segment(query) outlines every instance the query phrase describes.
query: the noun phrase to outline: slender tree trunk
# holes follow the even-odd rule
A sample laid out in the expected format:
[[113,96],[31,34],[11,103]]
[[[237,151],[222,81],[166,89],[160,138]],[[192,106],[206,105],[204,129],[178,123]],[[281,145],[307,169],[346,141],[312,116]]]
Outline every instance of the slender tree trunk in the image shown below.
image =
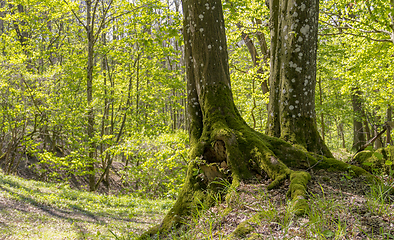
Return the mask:
[[[380,131],[379,132],[379,127],[381,119],[381,116],[378,116],[377,113],[379,111],[380,107],[376,107],[378,108],[374,111],[374,121],[375,123],[373,127],[374,134],[372,135],[377,136]],[[382,138],[383,137],[379,136],[374,143],[374,148],[377,149],[382,148],[383,144],[382,142]]]
[[[107,78],[108,78],[107,73],[109,69],[108,63],[107,56],[108,55],[104,54],[101,59],[102,63],[102,67],[104,82],[104,105],[102,121],[101,125],[101,137],[104,137],[105,135],[109,135],[108,126],[109,114],[110,106],[108,92]],[[108,152],[104,154],[108,146],[109,145],[105,143],[101,143],[100,147],[102,159],[102,168],[104,172],[110,160],[109,160],[111,156]],[[108,170],[103,181],[104,185],[109,188],[110,187],[109,182],[109,172]],[[102,43],[105,47],[106,43],[106,35],[104,32],[102,35]],[[95,185],[97,186],[97,182]],[[96,186],[95,189],[96,191]]]
[[[132,76],[130,76],[128,86],[128,94],[120,127],[117,135],[115,140],[115,144],[119,143],[124,132],[125,127],[128,114],[128,112],[132,113],[132,95],[133,85]],[[108,152],[106,155],[105,167],[103,172],[95,185],[95,191],[103,180],[108,187],[110,183],[109,180],[109,170],[112,165],[114,159]],[[107,70],[109,79],[111,83],[111,112],[112,110],[111,117],[111,123],[109,131],[109,135],[114,135],[115,122],[114,119],[114,92],[115,84],[113,79],[111,76],[108,63],[107,64]],[[138,55],[135,62],[133,67],[135,67],[136,63],[139,61],[140,55]],[[126,162],[127,167],[128,162]]]
[[[377,149],[382,148],[383,144],[382,143],[382,138],[383,137],[379,136],[374,143],[374,148]],[[374,125],[374,136],[377,136],[379,132],[378,125]]]
[[[267,64],[268,54],[267,46],[265,40],[264,34],[260,32],[258,35],[261,46],[262,52],[264,55],[263,57],[264,61],[262,62],[258,54],[255,46],[252,39],[242,30],[243,26],[238,22],[237,26],[241,31],[241,36],[245,43],[247,47],[251,57],[254,67],[258,66],[257,75],[252,78],[252,99],[253,105],[251,111],[251,115],[253,122],[253,128],[256,129],[256,119],[254,111],[257,107],[255,96],[255,83],[258,78],[261,82],[261,87],[263,94],[267,94],[269,90],[267,80],[262,79],[261,76],[264,72],[263,66]],[[265,107],[268,108],[268,105]]]
[[353,115],[354,113],[353,120],[353,144],[352,149],[355,151],[359,150],[361,146],[363,146],[366,142],[365,135],[365,131],[363,127],[362,120],[362,115],[363,111],[362,106],[362,101],[361,96],[362,92],[357,88],[353,88],[352,91],[352,97]]
[[372,137],[371,131],[369,127],[369,124],[366,118],[365,119],[363,123],[363,126],[365,130],[366,135],[366,139],[370,140]]
[[[386,145],[392,145],[391,134],[391,127],[388,127],[386,131]],[[386,116],[386,122],[391,122],[392,120],[392,108],[390,104],[387,109]]]
[[[5,12],[0,12],[0,33],[4,33],[4,20],[1,19],[4,17],[5,17]],[[0,0],[0,8],[4,8],[5,6],[5,2],[4,0]]]
[[[377,137],[379,138],[375,140],[377,141],[374,141],[374,148],[375,150],[381,148],[382,146],[382,144],[381,137]],[[377,136],[379,132],[378,126],[376,125],[374,125],[374,136]]]
[[345,139],[343,124],[344,123],[340,120],[337,126],[338,130],[338,135],[341,142],[341,146],[342,148],[346,148]]
[[241,31],[241,36],[245,43],[247,47],[252,60],[253,64],[254,67],[259,66],[259,69],[257,70],[257,74],[256,78],[261,80],[262,84],[261,87],[263,94],[267,94],[269,90],[267,80],[261,79],[261,74],[265,73],[264,72],[263,66],[266,65],[269,57],[268,54],[269,54],[266,42],[264,33],[260,32],[257,33],[257,36],[260,43],[262,54],[263,52],[263,60],[262,62],[258,54],[255,46],[252,39],[242,30],[243,26],[239,23],[238,22],[237,26]]
[[139,117],[140,111],[140,78],[139,74],[140,68],[140,61],[138,57],[137,61],[136,78],[136,111],[135,110],[136,118],[136,128],[138,129],[139,126],[140,116]]
[[[325,129],[324,118],[324,114],[322,110],[320,117],[321,117],[321,132],[322,140],[325,141]],[[319,80],[319,87],[320,101],[319,99],[320,103],[321,108],[323,105],[323,98],[321,82],[321,77]]]
[[89,187],[91,191],[95,191],[95,171],[94,162],[95,148],[95,144],[93,140],[94,136],[94,130],[95,120],[94,109],[92,105],[93,101],[93,83],[94,51],[94,39],[93,28],[94,24],[92,21],[92,0],[86,1],[87,11],[87,15],[86,28],[88,44],[88,50],[87,73],[87,103],[88,107],[87,120],[88,124],[87,125],[87,129],[88,141],[90,142],[89,146],[88,155],[88,161],[89,181]]

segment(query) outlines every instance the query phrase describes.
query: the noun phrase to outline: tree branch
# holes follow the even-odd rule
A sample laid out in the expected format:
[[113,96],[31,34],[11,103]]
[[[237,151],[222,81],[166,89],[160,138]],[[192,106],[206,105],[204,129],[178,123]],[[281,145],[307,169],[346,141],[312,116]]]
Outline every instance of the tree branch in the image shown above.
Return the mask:
[[[81,20],[77,15],[73,9],[71,8],[70,8],[73,14],[76,18],[79,23],[87,30],[85,31],[88,31],[87,27]],[[69,5],[67,1],[66,0],[62,0],[68,5]]]
[[[146,4],[136,8],[129,11],[127,11],[112,17],[106,20],[104,16],[103,20],[100,24],[99,29],[96,33],[94,39],[95,39],[94,41],[95,43],[98,39],[101,31],[103,27],[107,25],[110,21],[111,22],[117,18],[121,17],[122,16],[126,15],[144,7],[149,6]],[[107,11],[107,13],[109,9],[108,7]]]

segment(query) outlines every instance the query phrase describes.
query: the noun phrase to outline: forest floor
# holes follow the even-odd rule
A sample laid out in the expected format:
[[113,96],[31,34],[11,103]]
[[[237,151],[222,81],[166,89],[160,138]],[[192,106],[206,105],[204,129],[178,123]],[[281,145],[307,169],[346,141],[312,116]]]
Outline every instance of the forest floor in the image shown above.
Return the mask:
[[[394,198],[388,194],[383,186],[367,184],[363,178],[352,177],[352,173],[334,173],[321,170],[311,172],[312,179],[308,185],[308,197],[310,211],[306,216],[296,217],[286,198],[289,182],[285,182],[280,188],[268,191],[266,189],[271,180],[267,179],[258,179],[243,183],[236,189],[231,200],[218,199],[215,207],[201,207],[196,214],[185,220],[184,227],[168,236],[168,239],[283,239],[394,239]],[[97,194],[73,189],[65,184],[52,184],[5,175],[0,172],[0,239],[133,239],[151,226],[159,223],[175,202],[170,200],[146,200],[123,195],[109,194]],[[238,227],[238,235],[230,237]]]
[[[271,181],[267,179],[242,184],[236,190],[236,197],[229,202],[221,203],[214,207],[205,209],[199,213],[199,218],[195,216],[188,220],[190,229],[179,234],[181,239],[227,239],[243,221],[250,219],[241,230],[239,235],[230,239],[339,239],[394,239],[394,199],[383,193],[379,187],[367,185],[363,178],[354,178],[345,174],[320,171],[311,174],[312,178],[308,186],[309,203],[311,209],[308,215],[299,217],[294,215],[290,205],[286,201],[286,193],[288,189],[289,181],[278,189],[267,191],[266,188]],[[255,220],[251,220],[254,216],[258,216]]]
[[166,212],[174,203],[170,200],[150,200],[135,198],[128,196],[102,195],[73,189],[63,184],[52,184],[31,180],[27,180],[13,176],[6,176],[0,172],[0,239],[51,239],[131,239],[144,231],[161,220]]
[[[172,234],[168,239],[172,239],[177,235],[176,239],[246,239],[250,240],[259,239],[394,239],[394,196],[388,194],[388,189],[394,187],[392,179],[382,178],[389,185],[367,184],[364,177],[352,177],[351,173],[328,172],[323,170],[309,172],[312,178],[308,185],[308,197],[310,212],[303,216],[296,216],[286,197],[290,181],[288,180],[278,189],[266,191],[271,179],[259,179],[243,184],[236,189],[235,196],[231,201],[219,201],[214,207],[204,208],[194,216],[187,220],[187,226],[181,231]],[[342,159],[339,155],[336,159]]]

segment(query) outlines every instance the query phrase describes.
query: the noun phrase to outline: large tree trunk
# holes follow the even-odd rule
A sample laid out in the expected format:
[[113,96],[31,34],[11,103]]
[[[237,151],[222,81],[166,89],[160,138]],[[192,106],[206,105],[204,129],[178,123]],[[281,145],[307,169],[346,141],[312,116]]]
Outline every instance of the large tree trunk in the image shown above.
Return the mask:
[[[190,139],[191,147],[190,156],[191,162],[189,166],[185,183],[178,199],[174,206],[167,215],[158,229],[155,229],[151,232],[168,230],[175,224],[180,222],[182,217],[186,215],[199,203],[209,205],[213,202],[207,191],[216,191],[218,187],[213,181],[223,179],[231,179],[233,185],[237,186],[242,179],[250,179],[258,172],[265,171],[274,180],[270,187],[274,187],[291,174],[291,170],[270,150],[271,145],[265,137],[249,127],[240,115],[235,106],[231,90],[226,39],[223,15],[220,1],[203,0],[200,4],[198,0],[183,0],[184,16],[184,33],[188,96],[188,108],[190,123]],[[294,175],[300,179],[299,189],[292,196],[303,195],[309,174]]]
[[[226,194],[230,199],[232,193],[224,191],[221,181],[231,183],[231,189],[235,189],[242,180],[246,180],[263,173],[267,175],[273,180],[267,188],[271,189],[280,185],[284,179],[290,178],[289,197],[294,205],[295,213],[304,214],[308,209],[306,194],[306,185],[310,178],[309,172],[295,171],[289,168],[303,169],[314,168],[348,169],[348,165],[342,162],[320,156],[318,161],[315,154],[308,153],[304,148],[296,148],[281,139],[262,134],[249,127],[240,115],[234,104],[231,88],[225,31],[221,2],[209,0],[183,0],[184,19],[183,24],[187,78],[188,108],[190,123],[190,140],[191,148],[189,156],[190,161],[184,185],[174,206],[168,213],[161,224],[149,230],[141,239],[145,239],[150,235],[169,231],[184,221],[197,207],[202,205],[209,206],[214,203],[213,194]],[[309,116],[310,124],[298,127],[304,129],[314,125],[314,119]],[[357,174],[362,174],[366,172],[359,168],[349,167]],[[331,155],[327,148],[324,153]],[[309,89],[313,84],[304,86]],[[319,147],[326,147],[321,142]],[[303,143],[309,143],[308,139]],[[308,137],[312,136],[311,132]]]
[[271,17],[271,65],[269,115],[267,129],[267,133],[271,136],[277,137],[315,153],[329,157],[333,156],[321,138],[316,126],[315,101],[316,69],[317,35],[319,5],[317,0],[271,0],[269,5]]

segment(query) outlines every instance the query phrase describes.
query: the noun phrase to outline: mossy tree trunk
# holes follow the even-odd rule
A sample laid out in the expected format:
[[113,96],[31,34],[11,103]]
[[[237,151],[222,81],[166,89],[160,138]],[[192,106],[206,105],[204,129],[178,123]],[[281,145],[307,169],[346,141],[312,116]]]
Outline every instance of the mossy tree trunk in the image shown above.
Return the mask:
[[270,97],[269,105],[267,132],[270,136],[281,138],[293,144],[300,146],[308,151],[329,157],[333,157],[317,130],[316,124],[315,101],[316,69],[316,60],[319,4],[318,0],[270,0],[271,54]]
[[[306,95],[299,99],[308,101],[306,108],[300,107],[301,117],[288,117],[284,105],[275,105],[281,112],[274,112],[276,116],[282,116],[288,120],[279,123],[278,128],[288,132],[291,136],[292,124],[297,125],[296,131],[309,131],[312,126],[314,132],[303,135],[304,140],[298,145],[306,147],[294,147],[284,140],[257,132],[247,125],[240,115],[234,104],[231,88],[225,30],[221,0],[183,0],[183,24],[187,81],[188,109],[190,124],[190,139],[191,149],[189,155],[190,162],[184,185],[174,206],[167,214],[161,224],[151,229],[140,238],[145,239],[150,235],[170,231],[175,227],[180,225],[197,207],[202,205],[209,206],[214,203],[213,194],[226,194],[231,198],[231,192],[224,192],[219,181],[230,182],[234,190],[242,180],[250,179],[258,175],[265,174],[272,179],[268,189],[279,186],[283,180],[290,178],[290,184],[288,196],[294,205],[295,213],[305,213],[308,209],[306,198],[306,185],[310,178],[309,173],[290,169],[306,169],[312,166],[316,169],[326,168],[348,170],[349,165],[320,155],[318,161],[315,153],[323,153],[328,156],[332,155],[322,141],[314,145],[311,139],[321,140],[314,123],[314,103],[312,98]],[[298,85],[285,86],[288,82],[282,81],[282,87],[300,90]],[[308,94],[315,95],[309,88],[315,87],[313,83],[300,88],[308,88]],[[362,174],[366,172],[359,168],[351,168],[354,173]],[[311,75],[310,81],[315,81],[315,75]],[[307,124],[301,123],[302,119],[309,122]],[[311,154],[306,149],[315,151]],[[308,61],[316,61],[315,57]],[[312,144],[312,149],[307,145]],[[297,79],[301,77],[293,75]]]

